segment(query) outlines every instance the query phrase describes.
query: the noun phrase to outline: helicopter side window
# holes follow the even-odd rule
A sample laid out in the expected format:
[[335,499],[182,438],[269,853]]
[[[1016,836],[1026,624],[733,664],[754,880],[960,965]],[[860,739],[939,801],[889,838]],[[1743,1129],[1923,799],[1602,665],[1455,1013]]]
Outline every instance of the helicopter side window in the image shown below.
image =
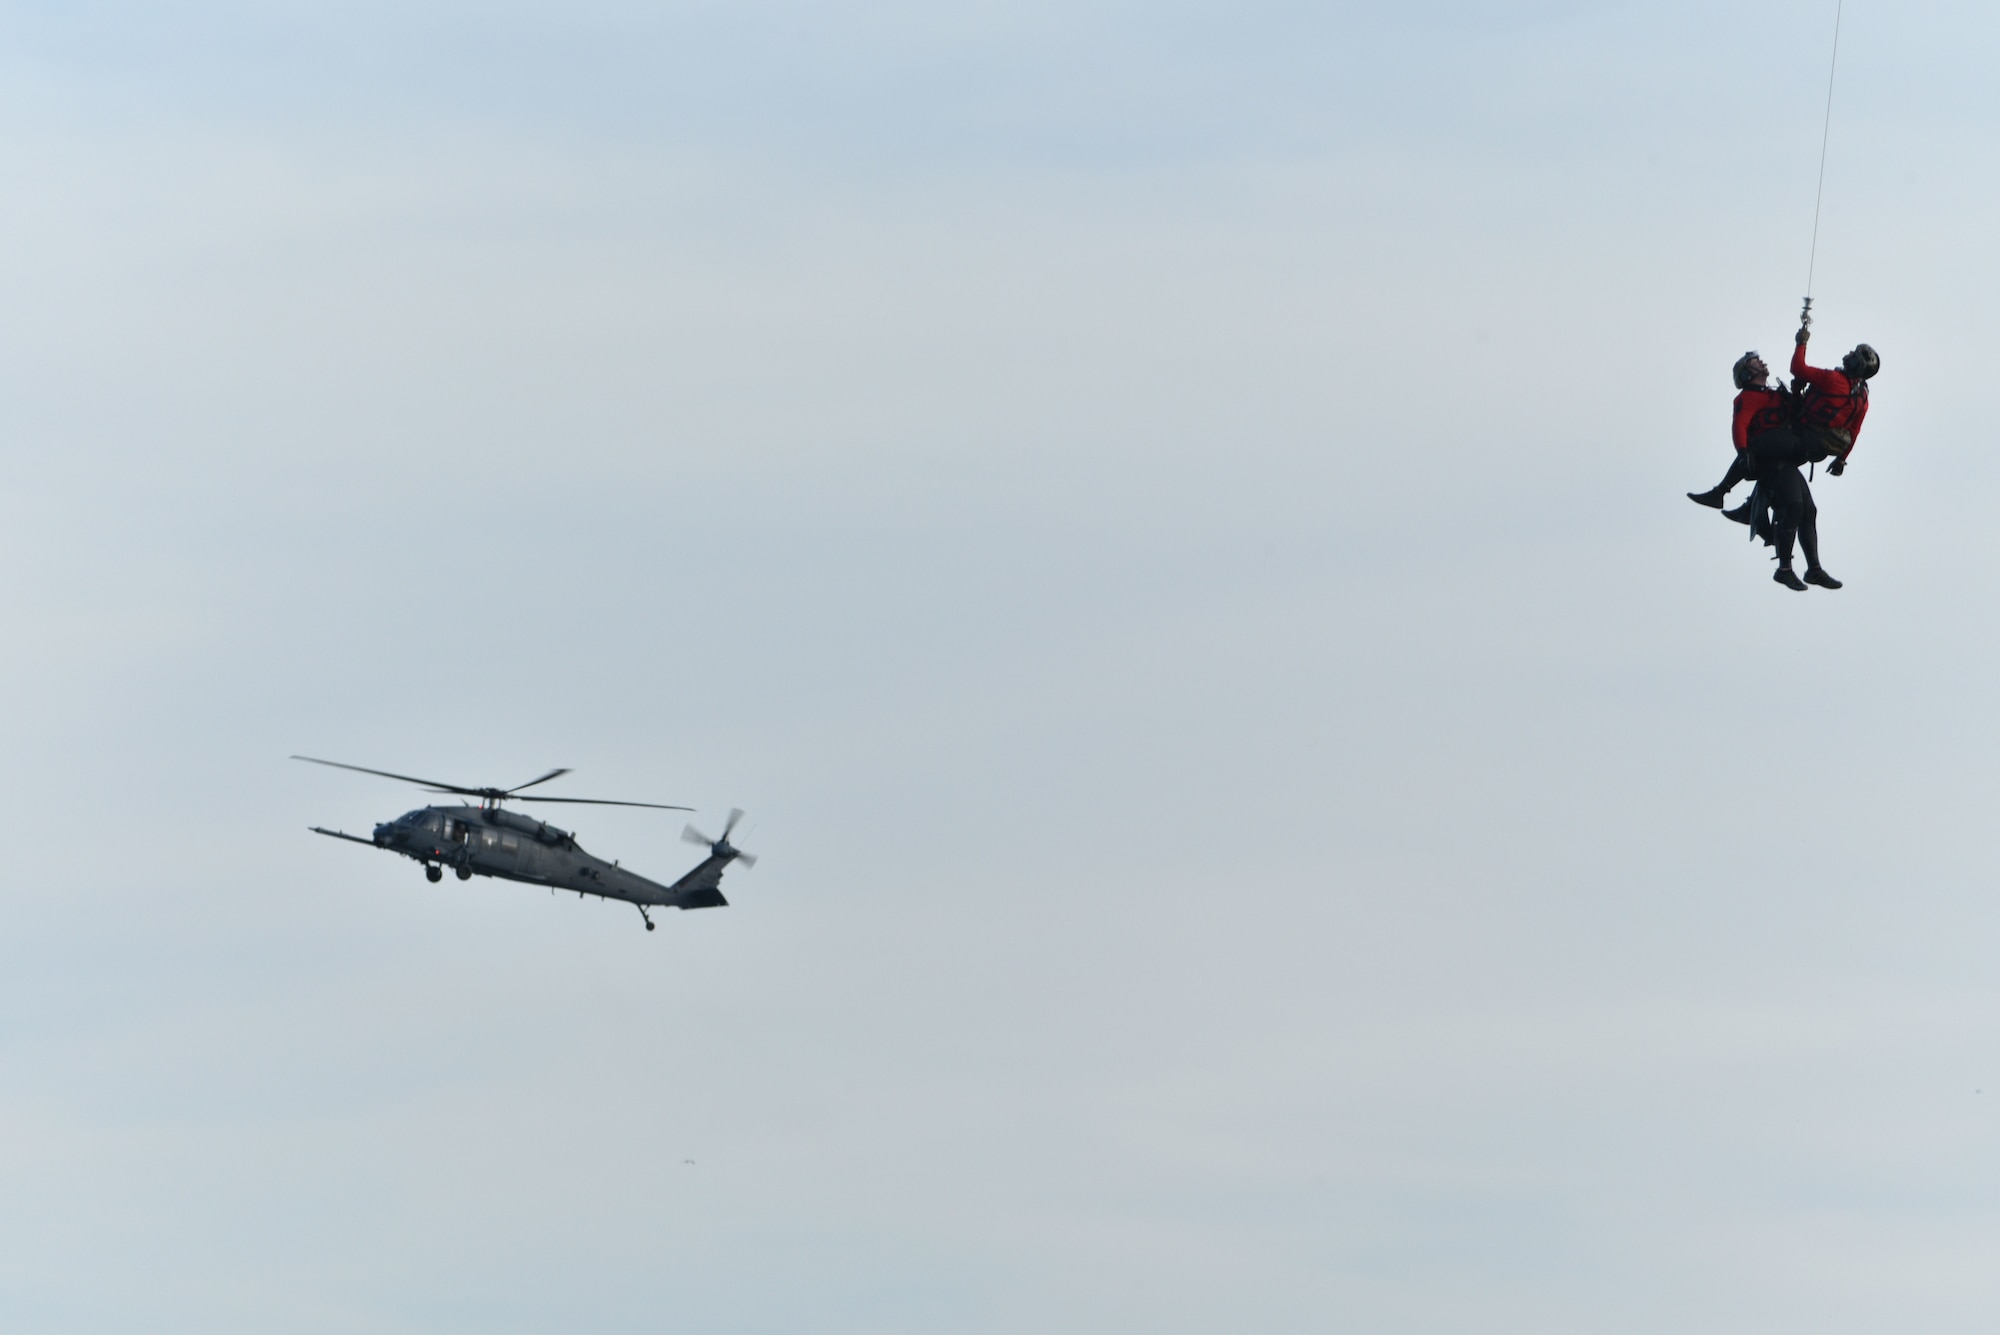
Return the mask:
[[504,856],[518,853],[519,841],[513,834],[489,828],[478,832],[478,840],[482,847],[489,851],[496,851]]

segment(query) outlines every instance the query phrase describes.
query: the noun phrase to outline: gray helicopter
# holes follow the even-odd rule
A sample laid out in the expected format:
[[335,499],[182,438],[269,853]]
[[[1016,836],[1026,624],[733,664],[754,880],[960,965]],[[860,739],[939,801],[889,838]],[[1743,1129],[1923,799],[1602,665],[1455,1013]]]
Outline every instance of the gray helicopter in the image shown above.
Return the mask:
[[682,838],[710,849],[705,859],[671,885],[660,884],[582,851],[571,833],[502,808],[509,801],[625,806],[687,811],[692,808],[656,804],[520,794],[571,771],[561,767],[511,789],[465,787],[304,756],[292,756],[298,760],[414,783],[428,791],[478,798],[478,806],[425,807],[376,826],[371,839],[313,826],[313,833],[392,851],[422,863],[428,880],[438,883],[448,865],[462,881],[478,875],[548,886],[552,889],[633,903],[650,931],[656,928],[649,911],[653,906],[692,909],[728,906],[718,886],[724,869],[734,862],[753,867],[757,858],[730,845],[729,838],[744,812],[732,809],[719,839],[710,839],[688,825]]

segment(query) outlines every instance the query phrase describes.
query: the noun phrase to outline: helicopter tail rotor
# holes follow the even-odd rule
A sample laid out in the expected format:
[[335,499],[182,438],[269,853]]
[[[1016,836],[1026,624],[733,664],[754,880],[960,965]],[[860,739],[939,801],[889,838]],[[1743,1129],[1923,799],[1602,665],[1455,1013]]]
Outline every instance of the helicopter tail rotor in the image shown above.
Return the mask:
[[684,828],[683,841],[708,847],[712,855],[723,857],[728,861],[740,861],[746,868],[755,867],[757,856],[738,849],[729,842],[730,836],[744,815],[742,809],[732,808],[729,814],[720,837],[713,840],[690,824]]

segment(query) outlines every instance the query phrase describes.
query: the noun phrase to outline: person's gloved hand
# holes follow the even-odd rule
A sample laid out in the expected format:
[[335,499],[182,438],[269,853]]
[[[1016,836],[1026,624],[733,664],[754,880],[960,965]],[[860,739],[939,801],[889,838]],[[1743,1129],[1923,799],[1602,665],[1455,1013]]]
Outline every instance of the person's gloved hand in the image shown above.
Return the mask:
[[1829,465],[1829,474],[1837,477],[1842,475],[1845,471],[1846,461],[1845,457],[1835,457]]
[[1795,336],[1795,343],[1799,345],[1805,345],[1810,340],[1810,331],[1808,327],[1802,324]]

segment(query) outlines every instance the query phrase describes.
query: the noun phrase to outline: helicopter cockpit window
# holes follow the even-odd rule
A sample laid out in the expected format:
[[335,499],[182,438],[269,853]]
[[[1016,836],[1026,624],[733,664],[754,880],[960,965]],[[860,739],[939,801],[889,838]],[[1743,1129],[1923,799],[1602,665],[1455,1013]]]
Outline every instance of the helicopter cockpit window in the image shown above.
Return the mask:
[[448,841],[454,843],[466,843],[468,828],[463,822],[447,819],[444,824],[444,832]]

